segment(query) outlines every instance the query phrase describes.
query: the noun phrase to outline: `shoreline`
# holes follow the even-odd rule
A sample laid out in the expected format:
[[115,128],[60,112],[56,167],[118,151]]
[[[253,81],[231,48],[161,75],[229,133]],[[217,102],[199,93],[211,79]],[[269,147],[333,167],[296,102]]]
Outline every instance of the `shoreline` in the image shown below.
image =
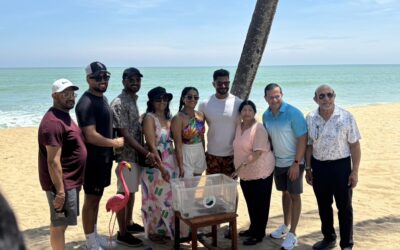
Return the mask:
[[[353,193],[354,225],[354,231],[355,249],[398,249],[397,245],[387,243],[396,241],[400,236],[400,198],[396,192],[400,186],[400,173],[397,169],[400,158],[400,131],[398,127],[400,123],[400,102],[390,104],[375,104],[367,106],[347,108],[355,117],[362,135],[361,144],[362,154],[359,177],[359,184]],[[37,127],[19,127],[17,128],[0,128],[0,149],[1,153],[0,170],[0,190],[13,208],[28,249],[50,249],[49,234],[49,215],[46,197],[39,184],[37,169]],[[320,224],[315,198],[311,187],[304,182],[304,192],[302,196],[302,212],[297,230],[300,245],[294,249],[302,250],[311,249],[312,244],[321,239]],[[116,189],[116,179],[113,173],[111,185],[106,189],[100,205],[98,225],[100,234],[104,236],[108,236],[108,224],[111,214],[105,213],[105,204],[108,198],[114,194]],[[279,192],[273,187],[269,220],[266,233],[269,233],[282,223],[281,198]],[[78,218],[78,226],[68,227],[66,234],[67,249],[75,249],[84,244],[84,236],[82,227],[81,218]],[[245,229],[248,225],[247,209],[238,185],[239,200],[237,224],[238,231]],[[262,243],[251,248],[257,250],[279,248],[282,241],[265,237]],[[140,192],[137,192],[133,218],[140,223]],[[145,246],[151,246],[155,249],[171,249],[173,242],[163,245],[158,245],[144,240]],[[223,239],[222,230],[218,230],[218,245],[229,246],[230,241]],[[338,235],[338,226],[335,205],[333,205],[335,213],[335,227]],[[243,247],[239,237],[238,244],[239,249],[248,249]],[[81,207],[83,202],[83,191],[80,196]],[[119,245],[117,249],[130,249]],[[190,249],[187,244],[181,244],[186,249]],[[143,239],[143,234],[138,234],[139,238]],[[335,249],[341,249],[338,245]]]
[[[350,111],[354,109],[365,108],[377,106],[384,106],[399,105],[400,103],[400,102],[389,102],[385,103],[373,103],[359,104],[352,106],[347,106],[337,105],[345,109]],[[15,129],[30,128],[34,129],[39,127],[40,120],[39,120],[37,125],[35,126],[22,126],[8,127],[4,127],[0,126],[0,130],[7,129]],[[263,113],[268,107],[266,103],[265,105],[261,107],[263,108],[260,112],[260,107],[257,107],[258,111],[259,110],[257,114],[256,113],[256,117],[260,122]],[[306,110],[307,111],[300,109],[306,117],[308,113],[317,108],[316,104],[314,109]],[[75,111],[73,109],[70,113],[73,119],[76,121],[75,115]],[[292,104],[290,101],[287,103]]]

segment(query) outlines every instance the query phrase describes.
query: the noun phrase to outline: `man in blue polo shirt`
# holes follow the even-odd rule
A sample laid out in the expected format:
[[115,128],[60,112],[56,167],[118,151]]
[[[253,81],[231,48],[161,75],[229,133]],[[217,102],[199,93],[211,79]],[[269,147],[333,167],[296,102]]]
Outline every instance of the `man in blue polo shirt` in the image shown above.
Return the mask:
[[278,84],[272,83],[265,86],[265,99],[269,106],[263,115],[263,123],[266,128],[271,139],[276,162],[274,177],[277,190],[282,191],[282,202],[284,218],[284,223],[269,235],[273,238],[281,238],[286,237],[282,244],[282,249],[293,249],[297,244],[297,238],[295,232],[299,220],[301,209],[301,195],[303,188],[304,158],[307,140],[307,125],[304,116],[301,111],[282,100],[283,95],[281,87]]

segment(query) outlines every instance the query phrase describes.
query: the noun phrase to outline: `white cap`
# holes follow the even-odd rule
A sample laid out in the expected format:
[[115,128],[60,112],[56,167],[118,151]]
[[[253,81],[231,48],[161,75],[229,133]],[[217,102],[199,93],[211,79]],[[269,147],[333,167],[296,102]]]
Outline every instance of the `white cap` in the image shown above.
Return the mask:
[[74,90],[78,90],[79,88],[76,86],[70,81],[66,79],[62,78],[55,81],[52,86],[52,94],[54,93],[58,93],[64,91],[66,88],[73,87]]

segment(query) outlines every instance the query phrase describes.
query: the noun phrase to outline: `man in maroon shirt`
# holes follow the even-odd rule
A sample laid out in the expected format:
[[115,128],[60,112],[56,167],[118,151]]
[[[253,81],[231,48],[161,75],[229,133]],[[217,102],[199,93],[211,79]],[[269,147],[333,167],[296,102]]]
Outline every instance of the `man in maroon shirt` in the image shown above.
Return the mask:
[[39,176],[41,187],[46,193],[49,204],[51,217],[50,234],[51,245],[53,249],[64,249],[65,245],[65,231],[68,225],[77,225],[77,217],[79,214],[79,192],[82,186],[84,169],[86,162],[87,153],[81,130],[71,118],[68,112],[75,106],[76,91],[79,88],[66,79],[59,79],[52,84],[52,91],[53,105],[44,116],[40,124],[38,133],[39,153],[38,161],[39,165]]

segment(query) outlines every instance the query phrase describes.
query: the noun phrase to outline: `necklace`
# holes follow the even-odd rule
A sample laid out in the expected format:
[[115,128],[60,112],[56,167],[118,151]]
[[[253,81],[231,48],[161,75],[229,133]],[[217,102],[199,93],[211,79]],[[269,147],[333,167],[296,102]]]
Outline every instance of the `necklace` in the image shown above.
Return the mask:
[[190,114],[183,109],[182,108],[181,112],[190,118],[191,118],[195,117],[195,113],[194,110],[192,114]]

